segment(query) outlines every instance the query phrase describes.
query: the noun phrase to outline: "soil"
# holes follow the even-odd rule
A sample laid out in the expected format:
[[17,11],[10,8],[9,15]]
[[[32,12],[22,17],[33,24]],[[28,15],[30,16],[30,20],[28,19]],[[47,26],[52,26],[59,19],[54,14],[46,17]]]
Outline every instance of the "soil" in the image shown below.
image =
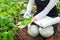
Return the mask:
[[[18,30],[15,35],[14,40],[40,40],[40,35],[38,35],[38,36],[34,38],[28,35],[27,32],[27,28],[23,28],[25,29]],[[60,40],[60,23],[58,26],[58,29],[55,36],[54,35],[55,39],[56,40]]]

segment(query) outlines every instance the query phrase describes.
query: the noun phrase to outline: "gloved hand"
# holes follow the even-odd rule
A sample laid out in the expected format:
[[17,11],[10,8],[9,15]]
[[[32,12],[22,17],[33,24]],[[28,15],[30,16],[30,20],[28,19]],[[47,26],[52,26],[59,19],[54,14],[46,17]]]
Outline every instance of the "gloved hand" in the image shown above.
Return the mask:
[[27,11],[24,15],[23,17],[26,18],[30,18],[31,16],[29,11]]

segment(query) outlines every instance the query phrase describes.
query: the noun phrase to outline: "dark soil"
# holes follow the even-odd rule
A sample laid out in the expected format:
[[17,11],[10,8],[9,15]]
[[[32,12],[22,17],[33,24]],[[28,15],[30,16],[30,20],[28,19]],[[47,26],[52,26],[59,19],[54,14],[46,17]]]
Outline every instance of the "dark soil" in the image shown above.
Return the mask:
[[[34,38],[28,35],[27,32],[27,28],[23,28],[25,29],[18,30],[15,35],[15,38],[13,39],[18,40],[40,40],[40,35],[38,35],[38,36]],[[56,35],[54,36],[55,38],[55,40],[60,40],[60,25],[59,23],[58,28]]]

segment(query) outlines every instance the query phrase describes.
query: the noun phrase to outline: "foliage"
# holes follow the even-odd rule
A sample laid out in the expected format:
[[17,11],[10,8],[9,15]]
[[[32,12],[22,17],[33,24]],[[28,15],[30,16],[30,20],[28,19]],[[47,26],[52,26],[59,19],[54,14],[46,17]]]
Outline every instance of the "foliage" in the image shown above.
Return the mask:
[[14,19],[17,15],[16,14],[18,11],[19,13],[21,9],[20,6],[19,0],[0,0],[0,40],[13,40],[14,34],[15,31],[18,30],[17,24],[16,26],[14,23]]
[[[14,32],[19,29],[18,28],[14,23],[14,20],[11,15],[0,14],[0,38],[4,39],[2,40],[13,40],[13,38],[12,33],[14,36]],[[11,34],[10,35],[10,33],[11,33]],[[8,38],[9,38],[10,39],[8,39]]]
[[57,5],[57,8],[60,13],[60,0],[59,1]]
[[23,0],[0,0],[0,40],[15,40],[13,39],[14,35],[14,33],[17,29],[18,30],[17,24],[16,26],[14,23],[15,20],[14,20],[17,16],[21,21],[22,25],[26,25],[25,26],[29,24],[31,22],[31,18],[29,19],[25,19],[23,18],[23,14],[24,14],[26,10],[27,2],[28,0],[27,1],[25,0],[21,1]]

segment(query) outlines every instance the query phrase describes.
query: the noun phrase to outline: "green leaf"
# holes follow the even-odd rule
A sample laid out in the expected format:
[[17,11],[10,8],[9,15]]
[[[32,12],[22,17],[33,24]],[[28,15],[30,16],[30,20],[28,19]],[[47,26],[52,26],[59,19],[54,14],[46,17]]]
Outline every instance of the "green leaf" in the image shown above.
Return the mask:
[[15,31],[18,30],[18,26],[14,25],[13,29],[11,30]]
[[4,32],[3,34],[4,40],[13,40],[13,32],[9,31],[8,32]]
[[8,32],[4,32],[3,34],[4,40],[9,40],[9,36]]
[[26,19],[21,22],[22,24],[22,25],[26,26],[32,22],[32,21],[31,17],[30,19]]
[[19,14],[20,14],[20,15],[25,13],[27,11],[24,9],[22,10],[21,10]]
[[7,13],[6,12],[2,12],[1,11],[0,16],[7,16]]
[[6,16],[9,18],[9,23],[12,22],[14,22],[14,17],[13,19],[11,15]]
[[0,39],[2,39],[3,35],[4,34],[0,32]]
[[9,40],[13,40],[14,34],[12,31],[8,31],[9,36]]
[[6,25],[9,27],[13,27],[14,25],[14,23],[10,23]]
[[3,20],[1,16],[0,18],[0,25],[4,24],[3,23]]
[[5,27],[1,27],[0,30],[1,31],[9,30],[8,29],[8,27],[4,26]]
[[8,17],[4,17],[3,19],[3,23],[6,24],[9,22],[9,18]]
[[5,16],[4,18],[3,16],[3,23],[5,24],[9,24],[7,23],[13,22],[13,18],[9,16]]

